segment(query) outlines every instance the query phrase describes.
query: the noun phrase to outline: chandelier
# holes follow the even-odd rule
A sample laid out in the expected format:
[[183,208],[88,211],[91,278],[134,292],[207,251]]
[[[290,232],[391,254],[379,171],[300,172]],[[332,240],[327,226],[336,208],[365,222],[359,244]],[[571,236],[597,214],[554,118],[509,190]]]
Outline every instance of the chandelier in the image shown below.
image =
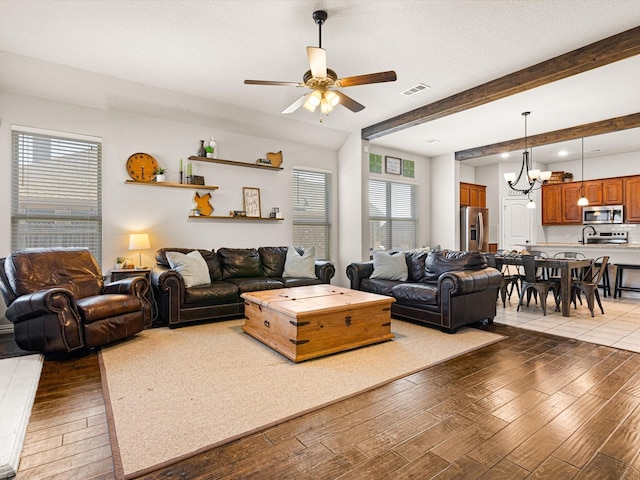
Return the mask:
[[544,182],[550,179],[552,171],[541,171],[533,168],[532,152],[529,152],[527,141],[527,116],[532,112],[522,112],[525,120],[525,134],[524,139],[525,147],[523,154],[522,165],[519,174],[513,172],[505,173],[504,177],[512,191],[518,192],[529,198],[529,202],[526,208],[535,208],[535,204],[530,196],[531,192],[540,188]]

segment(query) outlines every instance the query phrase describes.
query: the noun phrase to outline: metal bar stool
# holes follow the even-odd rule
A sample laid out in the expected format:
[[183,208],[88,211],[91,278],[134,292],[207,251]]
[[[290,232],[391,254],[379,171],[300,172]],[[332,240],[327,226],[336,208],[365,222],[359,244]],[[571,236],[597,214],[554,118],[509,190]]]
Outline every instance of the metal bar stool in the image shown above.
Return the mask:
[[[610,279],[608,271],[608,266],[607,266],[604,271],[603,273],[601,282],[598,287],[602,288],[604,297],[611,296],[611,290]],[[600,267],[600,263],[595,263],[595,267]]]
[[616,276],[614,288],[614,298],[621,298],[622,291],[627,291],[640,292],[640,287],[630,285],[624,286],[623,283],[623,273],[625,269],[640,270],[640,265],[636,264],[620,264],[616,263]]

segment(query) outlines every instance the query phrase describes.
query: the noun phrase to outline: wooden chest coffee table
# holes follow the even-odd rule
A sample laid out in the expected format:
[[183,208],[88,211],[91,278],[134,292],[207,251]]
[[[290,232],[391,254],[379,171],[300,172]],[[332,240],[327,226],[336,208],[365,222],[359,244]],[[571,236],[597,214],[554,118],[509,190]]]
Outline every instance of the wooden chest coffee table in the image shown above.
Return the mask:
[[396,300],[390,297],[323,284],[318,285],[252,292],[241,294],[245,301],[245,320],[244,331],[288,358],[296,362],[388,340],[394,337],[391,331],[391,304]]

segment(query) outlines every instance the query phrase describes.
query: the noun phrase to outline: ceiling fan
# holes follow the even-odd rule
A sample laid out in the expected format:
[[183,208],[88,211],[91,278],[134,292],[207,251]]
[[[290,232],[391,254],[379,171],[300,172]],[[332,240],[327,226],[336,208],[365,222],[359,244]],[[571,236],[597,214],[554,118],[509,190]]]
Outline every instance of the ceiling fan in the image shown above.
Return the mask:
[[319,47],[306,47],[310,69],[304,73],[303,82],[285,82],[279,81],[245,80],[244,84],[253,85],[288,86],[306,87],[312,90],[296,100],[282,111],[283,114],[292,113],[302,106],[313,112],[319,105],[322,113],[327,114],[336,106],[340,104],[354,112],[358,112],[364,109],[364,106],[335,88],[339,88],[394,81],[397,79],[395,71],[387,71],[342,78],[338,78],[336,72],[328,68],[326,62],[326,52],[321,45],[322,36],[321,29],[328,16],[326,11],[318,10],[313,13],[313,19],[319,27]]

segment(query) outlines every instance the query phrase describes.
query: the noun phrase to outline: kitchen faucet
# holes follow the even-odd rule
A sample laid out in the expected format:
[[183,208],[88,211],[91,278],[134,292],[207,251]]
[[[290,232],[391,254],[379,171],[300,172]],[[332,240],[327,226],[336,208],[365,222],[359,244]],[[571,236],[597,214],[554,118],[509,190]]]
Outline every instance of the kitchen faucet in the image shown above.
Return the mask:
[[582,244],[586,244],[585,239],[585,230],[589,228],[592,230],[594,236],[597,233],[595,229],[592,225],[588,225],[582,228]]

